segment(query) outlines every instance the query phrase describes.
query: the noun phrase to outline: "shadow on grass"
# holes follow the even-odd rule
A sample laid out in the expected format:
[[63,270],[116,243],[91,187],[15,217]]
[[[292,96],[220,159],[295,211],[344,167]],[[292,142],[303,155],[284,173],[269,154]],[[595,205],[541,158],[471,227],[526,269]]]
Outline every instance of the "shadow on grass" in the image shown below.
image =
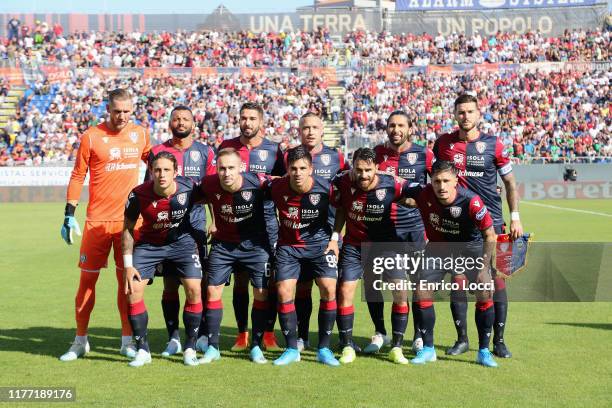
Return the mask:
[[[42,356],[58,357],[67,351],[76,333],[73,328],[61,328],[40,326],[25,328],[9,328],[0,330],[0,350],[7,352],[19,352]],[[89,358],[98,360],[115,361],[125,361],[124,357],[119,355],[120,341],[120,328],[98,327],[91,327],[88,336],[92,354]],[[237,332],[236,327],[222,326],[220,337],[220,348],[225,358],[249,360],[249,352],[231,352]],[[155,354],[161,353],[165,347],[167,340],[167,333],[165,329],[159,328],[154,328],[148,330],[148,338],[151,351]],[[317,333],[311,332],[309,338],[316,341],[311,342],[312,348],[306,352],[307,360],[310,354],[316,355],[316,345]],[[367,344],[370,340],[361,336],[353,339],[359,344]],[[276,334],[279,345],[283,346],[285,342],[282,335],[277,329]],[[338,338],[335,334],[331,340],[333,344],[338,344]],[[271,355],[281,355],[280,352]],[[183,339],[185,334],[180,332]]]
[[560,326],[567,326],[574,327],[587,328],[603,330],[612,330],[612,323],[586,323],[566,322],[548,322],[545,324]]

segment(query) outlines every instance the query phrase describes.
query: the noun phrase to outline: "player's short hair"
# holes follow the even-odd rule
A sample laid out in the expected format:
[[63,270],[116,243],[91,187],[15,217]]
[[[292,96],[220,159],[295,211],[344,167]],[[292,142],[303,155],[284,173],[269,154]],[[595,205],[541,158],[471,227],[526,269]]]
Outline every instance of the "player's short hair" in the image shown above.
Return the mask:
[[246,102],[241,106],[240,110],[240,114],[245,110],[253,110],[257,111],[261,119],[262,117],[263,119],[264,113],[263,108],[258,104],[254,102]]
[[450,171],[453,175],[457,176],[457,171],[453,163],[449,161],[439,160],[437,160],[433,163],[431,171],[431,175],[432,179],[436,174],[443,172]]
[[476,96],[470,93],[464,93],[462,94],[461,94],[455,99],[454,104],[454,108],[456,109],[458,105],[468,103],[475,103],[478,107],[478,100]]
[[363,161],[375,163],[376,155],[376,154],[373,149],[367,147],[363,147],[356,150],[353,154],[352,161],[353,165],[355,164],[357,160],[361,160]]
[[239,154],[236,149],[229,147],[222,149],[218,151],[217,156],[217,161],[221,158],[227,156],[235,156],[239,159],[241,159],[240,155]]
[[411,121],[407,113],[402,110],[396,110],[392,112],[387,119],[387,126],[392,117],[397,116],[401,116],[405,118],[409,125],[411,124]]
[[115,101],[120,100],[131,100],[132,97],[130,93],[127,89],[122,88],[118,88],[113,90],[108,93],[108,101],[109,105],[113,105]]
[[314,112],[311,111],[307,112],[300,117],[299,124],[300,129],[305,119],[310,117],[314,117],[319,119],[320,121],[321,119],[321,117],[317,114]]
[[160,151],[160,152],[156,154],[151,162],[151,169],[155,168],[154,167],[154,163],[158,160],[161,159],[165,159],[169,160],[173,163],[173,167],[176,172],[178,169],[178,163],[176,158],[172,153],[165,151]]
[[178,111],[188,111],[191,115],[193,119],[193,115],[194,116],[192,111],[191,108],[185,105],[179,105],[175,107],[171,110],[170,119],[174,113]]
[[312,157],[308,149],[301,145],[299,145],[293,148],[292,148],[287,151],[287,163],[289,166],[298,160],[305,159],[312,166]]

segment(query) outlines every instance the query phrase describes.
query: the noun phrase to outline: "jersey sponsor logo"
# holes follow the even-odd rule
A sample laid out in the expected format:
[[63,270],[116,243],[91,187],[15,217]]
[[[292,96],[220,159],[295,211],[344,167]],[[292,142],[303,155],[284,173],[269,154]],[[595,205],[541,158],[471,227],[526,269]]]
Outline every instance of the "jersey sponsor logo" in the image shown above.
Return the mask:
[[299,209],[300,208],[291,206],[292,207],[288,207],[288,213],[287,217],[290,218],[294,218],[298,219],[299,217]]
[[487,209],[488,208],[484,207],[476,214],[475,218],[479,221],[483,220],[485,216],[487,213]]
[[360,201],[353,201],[352,204],[352,211],[361,212],[363,211],[363,203]]
[[476,141],[475,147],[478,153],[483,154],[486,149],[486,143],[481,141],[477,142]]
[[172,218],[176,220],[181,218],[186,214],[187,210],[187,208],[182,208],[184,209],[176,210],[172,211]]
[[248,201],[250,200],[252,196],[252,192],[250,191],[242,191],[241,194],[242,198],[246,201]]
[[266,150],[260,150],[256,153],[258,153],[258,158],[259,156],[260,161],[266,161],[268,157],[268,151]]
[[317,193],[315,194],[311,194],[309,195],[309,199],[312,204],[316,206],[320,201],[321,195]]
[[480,167],[485,167],[485,158],[484,156],[474,155],[468,155],[467,158],[467,166]]
[[246,172],[247,166],[246,162],[242,161],[244,162],[241,162],[241,172]]
[[190,157],[192,161],[197,162],[200,160],[201,156],[200,152],[198,151],[191,151],[190,153]]
[[395,175],[395,171],[396,171],[395,167],[391,166],[390,166],[386,168],[386,173],[390,175]]
[[461,215],[462,211],[462,208],[457,206],[454,206],[449,208],[449,211],[452,217],[457,218]]
[[177,200],[181,205],[185,205],[185,204],[187,200],[187,193],[182,193],[177,196]]
[[109,160],[120,160],[122,157],[121,153],[121,149],[117,147],[114,147],[109,149]]
[[432,213],[430,213],[430,222],[433,224],[438,225],[440,221],[438,214]]
[[123,150],[123,157],[126,158],[136,158],[140,157],[140,153],[139,148],[135,147],[124,147]]
[[221,207],[221,214],[233,214],[233,210],[231,205],[227,204],[223,204]]
[[484,175],[484,171],[471,171],[461,170],[458,172],[458,176],[463,177],[483,177]]
[[461,153],[456,153],[453,157],[453,161],[456,167],[457,166],[463,166],[464,160],[465,160],[465,156]]
[[410,165],[414,165],[417,161],[418,157],[417,153],[408,153],[406,156],[407,160]]
[[379,201],[383,201],[386,195],[386,189],[380,189],[376,190],[376,197],[377,197]]
[[330,164],[331,160],[331,156],[328,154],[322,154],[320,157],[323,165],[327,166]]
[[157,214],[157,222],[166,221],[170,220],[169,219],[169,215],[168,211],[162,211]]
[[108,143],[109,139],[109,137],[105,136],[103,137],[102,138],[102,139],[105,144]]
[[138,164],[134,163],[109,163],[105,166],[105,170],[108,172],[113,171],[126,170],[130,170],[138,168]]
[[137,142],[138,138],[138,133],[134,131],[133,131],[129,133],[129,137],[132,142],[135,143]]

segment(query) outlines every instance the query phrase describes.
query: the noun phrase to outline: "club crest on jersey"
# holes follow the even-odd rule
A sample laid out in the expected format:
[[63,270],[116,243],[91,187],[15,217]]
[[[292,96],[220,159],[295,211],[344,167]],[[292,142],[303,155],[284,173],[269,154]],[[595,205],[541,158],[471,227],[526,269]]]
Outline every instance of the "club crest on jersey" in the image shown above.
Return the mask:
[[241,194],[242,198],[246,201],[248,201],[250,200],[252,196],[252,192],[250,191],[242,191]]
[[321,198],[320,194],[316,193],[317,194],[311,194],[309,195],[309,199],[312,204],[316,206],[320,201],[320,197]]
[[331,156],[328,154],[322,154],[320,157],[323,165],[327,166],[330,164],[331,160]]
[[137,142],[138,138],[138,133],[133,131],[129,133],[129,137],[132,142],[135,143]]
[[380,200],[378,201],[383,201],[386,195],[386,189],[380,189],[376,190],[376,197]]
[[299,218],[299,211],[298,207],[288,207],[288,218]]
[[104,143],[108,143],[109,139],[109,138],[105,136],[106,137],[102,137]]
[[407,160],[410,165],[414,165],[417,161],[418,157],[417,153],[408,153],[406,156]]
[[116,147],[109,149],[109,160],[120,160],[121,158],[121,149],[117,147]]
[[438,215],[434,213],[430,213],[430,220],[432,224],[434,224],[438,225],[440,220]]
[[462,166],[465,160],[465,156],[461,153],[456,153],[453,157],[453,161],[455,165],[460,165]]
[[190,157],[192,161],[197,162],[200,160],[201,156],[200,152],[198,151],[191,151],[190,153]]
[[457,218],[461,215],[462,211],[462,208],[457,206],[454,206],[449,208],[450,213],[452,217]]
[[266,150],[259,150],[258,152],[258,156],[261,162],[262,161],[266,161],[268,157],[268,151]]
[[169,215],[168,211],[162,211],[157,214],[157,221],[159,222],[164,221],[168,221],[169,219]]
[[478,153],[483,154],[486,149],[486,143],[481,141],[477,142],[476,142],[475,146]]
[[187,200],[187,193],[182,193],[178,195],[177,196],[177,200],[181,205],[185,205],[185,204]]

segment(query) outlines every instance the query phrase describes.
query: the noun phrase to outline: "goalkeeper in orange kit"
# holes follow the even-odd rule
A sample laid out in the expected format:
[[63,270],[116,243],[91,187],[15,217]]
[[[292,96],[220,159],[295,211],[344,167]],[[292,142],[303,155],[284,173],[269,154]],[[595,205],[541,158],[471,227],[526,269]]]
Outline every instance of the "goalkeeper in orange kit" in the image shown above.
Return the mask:
[[60,357],[60,361],[72,361],[86,354],[90,348],[87,335],[90,316],[95,302],[95,286],[99,276],[100,269],[106,267],[108,256],[112,246],[116,267],[116,275],[118,283],[117,301],[122,323],[122,337],[121,354],[131,358],[137,354],[131,340],[131,330],[127,317],[127,300],[124,293],[123,280],[123,263],[121,246],[124,206],[129,193],[138,183],[140,160],[146,161],[150,150],[149,135],[147,129],[129,122],[133,111],[132,97],[126,89],[117,89],[110,92],[108,98],[108,120],[94,127],[89,128],[81,137],[80,144],[67,192],[67,201],[61,233],[62,238],[69,244],[73,244],[73,232],[80,235],[80,229],[74,215],[86,175],[89,171],[89,200],[84,231],[80,249],[80,281],[75,300],[76,324],[76,337],[69,350]]

